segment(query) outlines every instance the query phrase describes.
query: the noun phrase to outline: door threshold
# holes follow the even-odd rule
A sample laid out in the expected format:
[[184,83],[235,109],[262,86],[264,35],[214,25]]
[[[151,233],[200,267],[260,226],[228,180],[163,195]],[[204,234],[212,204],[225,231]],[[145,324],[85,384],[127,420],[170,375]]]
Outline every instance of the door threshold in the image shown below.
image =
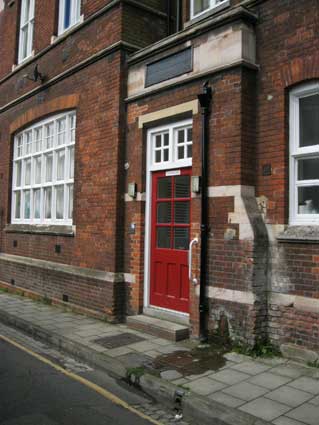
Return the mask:
[[157,318],[179,324],[187,326],[189,326],[189,314],[175,311],[161,308],[159,307],[149,306],[143,308],[143,314],[152,317]]

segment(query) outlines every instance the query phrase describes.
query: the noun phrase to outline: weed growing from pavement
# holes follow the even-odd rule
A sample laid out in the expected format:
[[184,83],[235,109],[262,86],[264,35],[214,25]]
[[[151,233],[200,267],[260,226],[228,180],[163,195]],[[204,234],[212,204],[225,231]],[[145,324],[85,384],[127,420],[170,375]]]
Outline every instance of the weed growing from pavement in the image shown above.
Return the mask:
[[308,361],[307,364],[309,367],[318,368],[319,368],[319,359],[317,359],[313,361]]
[[52,305],[52,300],[45,295],[46,296],[44,296],[40,299],[40,303],[41,302],[46,305]]
[[8,288],[2,287],[0,287],[0,292],[7,293],[9,292]]
[[257,341],[253,347],[249,345],[241,342],[235,342],[233,346],[233,351],[239,354],[241,354],[256,358],[258,357],[265,358],[281,357],[282,356],[280,351],[268,341]]

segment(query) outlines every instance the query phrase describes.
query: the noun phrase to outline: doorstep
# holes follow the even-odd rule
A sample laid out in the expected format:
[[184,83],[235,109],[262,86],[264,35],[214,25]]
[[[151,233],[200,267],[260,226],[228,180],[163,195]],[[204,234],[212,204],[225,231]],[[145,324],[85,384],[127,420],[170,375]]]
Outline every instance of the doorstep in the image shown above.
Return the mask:
[[155,336],[159,338],[164,338],[174,342],[181,341],[189,338],[189,326],[162,319],[158,317],[153,317],[149,315],[143,314],[142,315],[132,316],[127,317],[127,326],[131,329],[137,330]]

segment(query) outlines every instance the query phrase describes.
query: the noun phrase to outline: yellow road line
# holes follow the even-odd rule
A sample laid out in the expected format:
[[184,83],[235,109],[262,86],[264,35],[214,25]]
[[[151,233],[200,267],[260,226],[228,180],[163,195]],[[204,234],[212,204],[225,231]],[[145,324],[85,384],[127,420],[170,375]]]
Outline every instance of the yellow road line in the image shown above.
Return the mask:
[[126,402],[110,392],[105,389],[82,377],[72,372],[66,370],[60,366],[54,363],[48,359],[38,354],[16,342],[7,337],[0,334],[0,338],[19,349],[30,355],[34,357],[43,363],[48,365],[72,379],[86,386],[99,394],[113,403],[148,421],[153,424],[157,425],[161,425],[163,424],[146,415],[131,406]]

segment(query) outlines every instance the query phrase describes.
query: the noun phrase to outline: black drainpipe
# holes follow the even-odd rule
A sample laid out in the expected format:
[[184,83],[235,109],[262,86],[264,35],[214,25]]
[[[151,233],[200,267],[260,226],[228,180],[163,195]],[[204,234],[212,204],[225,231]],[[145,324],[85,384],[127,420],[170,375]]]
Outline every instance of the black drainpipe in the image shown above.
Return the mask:
[[167,35],[168,37],[171,33],[171,2],[172,1],[168,0],[166,2],[166,7],[167,23]]
[[200,325],[200,338],[201,342],[206,342],[208,337],[208,332],[206,324],[207,307],[206,296],[207,266],[207,251],[208,229],[208,202],[207,191],[208,183],[207,178],[208,174],[207,169],[208,163],[209,119],[210,107],[212,96],[212,90],[207,80],[203,86],[202,92],[197,96],[201,107],[201,114],[202,118],[201,129],[201,164],[202,168],[201,173],[201,241],[200,264],[200,290],[199,303]]

